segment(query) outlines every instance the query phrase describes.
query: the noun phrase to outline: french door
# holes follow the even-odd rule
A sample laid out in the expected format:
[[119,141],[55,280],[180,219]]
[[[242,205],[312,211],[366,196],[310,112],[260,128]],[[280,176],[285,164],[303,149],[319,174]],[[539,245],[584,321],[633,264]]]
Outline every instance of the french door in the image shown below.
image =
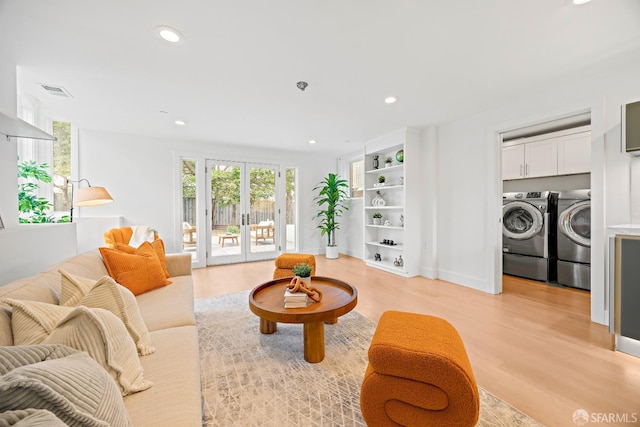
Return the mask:
[[206,169],[207,209],[206,207],[207,229],[211,231],[207,243],[207,265],[213,265],[275,258],[280,250],[280,213],[278,188],[279,166],[268,164],[214,160],[206,160]]

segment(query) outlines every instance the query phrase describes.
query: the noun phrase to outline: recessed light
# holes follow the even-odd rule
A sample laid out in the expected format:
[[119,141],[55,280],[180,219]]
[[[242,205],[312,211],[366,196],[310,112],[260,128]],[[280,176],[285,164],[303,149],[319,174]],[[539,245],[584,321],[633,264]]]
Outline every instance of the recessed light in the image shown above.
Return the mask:
[[185,126],[186,124],[186,122],[182,120],[175,120],[174,123],[179,126]]
[[316,144],[317,142],[318,141],[311,139],[313,140],[309,140],[309,144]]
[[573,3],[576,5],[580,5],[585,4],[591,1],[589,0],[573,0]]
[[392,104],[396,102],[397,100],[397,98],[393,96],[388,96],[390,97],[385,98],[384,102],[388,104]]
[[184,37],[179,31],[174,28],[167,26],[162,25],[155,27],[155,31],[158,36],[164,40],[172,44],[180,44],[184,41]]

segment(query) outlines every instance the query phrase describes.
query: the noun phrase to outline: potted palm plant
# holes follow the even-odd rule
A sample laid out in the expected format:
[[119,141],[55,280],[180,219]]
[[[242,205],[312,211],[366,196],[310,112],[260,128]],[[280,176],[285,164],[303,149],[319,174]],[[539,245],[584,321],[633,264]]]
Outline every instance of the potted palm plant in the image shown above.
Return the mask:
[[339,223],[336,218],[342,216],[343,210],[348,210],[348,208],[344,203],[347,197],[348,184],[346,180],[340,178],[337,174],[330,173],[312,190],[319,191],[318,195],[314,199],[320,208],[316,215],[320,222],[317,227],[321,230],[321,235],[327,235],[326,257],[329,259],[334,259],[338,258],[338,248],[335,239],[335,230],[340,228]]

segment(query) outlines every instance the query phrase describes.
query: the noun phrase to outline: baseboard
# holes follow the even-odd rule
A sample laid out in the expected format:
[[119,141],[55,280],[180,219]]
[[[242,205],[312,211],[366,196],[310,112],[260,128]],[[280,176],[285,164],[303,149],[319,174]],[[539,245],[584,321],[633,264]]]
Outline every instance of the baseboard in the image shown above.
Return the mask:
[[442,280],[457,284],[488,293],[493,293],[486,281],[476,278],[452,272],[440,270],[438,272],[438,278]]
[[430,279],[437,279],[438,277],[437,271],[431,268],[421,268],[420,273],[421,276]]

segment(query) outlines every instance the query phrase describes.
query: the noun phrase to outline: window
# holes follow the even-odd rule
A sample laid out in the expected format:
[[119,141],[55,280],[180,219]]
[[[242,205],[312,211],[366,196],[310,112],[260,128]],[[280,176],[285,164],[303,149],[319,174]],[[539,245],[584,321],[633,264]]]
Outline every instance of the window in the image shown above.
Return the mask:
[[71,177],[71,123],[59,121],[51,121],[41,116],[38,107],[37,102],[24,96],[19,96],[19,117],[26,122],[53,134],[58,140],[54,141],[38,140],[22,138],[18,138],[18,176],[19,223],[68,222],[71,203],[71,190],[69,181]]
[[196,229],[197,219],[197,206],[196,202],[197,188],[197,181],[196,177],[197,169],[197,161],[189,159],[180,159],[181,173],[181,188],[182,220],[183,252],[191,253],[193,260],[197,260]]
[[53,134],[56,139],[53,143],[53,207],[54,211],[61,211],[65,212],[70,211],[71,205],[71,187],[69,183],[71,176],[71,123],[67,122],[53,121]]
[[363,197],[364,191],[364,160],[358,160],[350,163],[349,170],[350,198],[359,198]]

